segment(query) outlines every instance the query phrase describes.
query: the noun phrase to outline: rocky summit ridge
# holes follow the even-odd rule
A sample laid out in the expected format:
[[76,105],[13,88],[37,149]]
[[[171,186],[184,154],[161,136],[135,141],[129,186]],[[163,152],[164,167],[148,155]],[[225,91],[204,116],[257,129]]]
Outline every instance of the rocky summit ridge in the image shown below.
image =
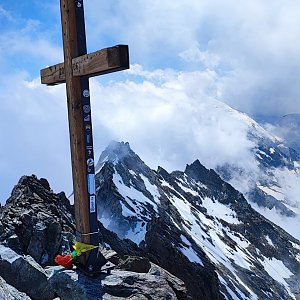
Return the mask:
[[0,299],[105,299],[109,300],[130,299],[194,299],[198,300],[239,299],[299,299],[300,287],[300,242],[254,210],[241,193],[226,182],[213,169],[208,169],[197,160],[186,166],[184,171],[167,172],[163,167],[153,170],[125,143],[112,142],[102,154],[97,165],[96,186],[99,226],[99,239],[104,250],[115,254],[109,258],[117,267],[109,274],[100,274],[94,278],[87,277],[76,269],[68,270],[55,266],[53,260],[56,253],[64,253],[75,240],[74,211],[64,193],[54,194],[46,179],[39,179],[34,176],[25,176],[21,178],[4,206],[0,208]]
[[[93,278],[87,277],[76,269],[68,270],[55,265],[53,260],[56,254],[66,252],[71,243],[75,243],[74,211],[64,193],[56,194],[52,191],[46,179],[39,179],[35,176],[23,176],[13,190],[11,196],[7,201],[5,206],[0,208],[0,300],[20,299],[25,300],[34,299],[38,300],[63,299],[71,300],[76,299],[102,299],[106,300],[129,299],[139,300],[144,299],[187,299],[185,284],[169,272],[143,256],[143,252],[133,242],[120,240],[114,233],[108,231],[100,224],[99,238],[106,252],[112,251],[115,255],[110,258],[116,264],[116,268],[109,274],[102,273]],[[109,244],[113,245],[117,253],[110,249]]]

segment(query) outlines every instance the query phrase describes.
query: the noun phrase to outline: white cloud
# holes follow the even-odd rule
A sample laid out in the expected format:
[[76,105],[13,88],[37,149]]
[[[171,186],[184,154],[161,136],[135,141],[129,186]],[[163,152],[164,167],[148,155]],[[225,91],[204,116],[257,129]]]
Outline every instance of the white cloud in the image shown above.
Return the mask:
[[[95,142],[101,135],[101,128],[105,128],[107,132],[111,133],[112,138],[129,141],[139,154],[154,168],[159,164],[171,171],[177,168],[184,169],[186,163],[190,163],[197,157],[209,167],[213,168],[226,162],[239,162],[240,166],[253,164],[253,159],[250,150],[253,145],[247,138],[247,127],[244,122],[235,117],[235,113],[225,105],[214,99],[217,87],[215,73],[210,71],[196,72],[175,72],[167,71],[165,77],[160,76],[158,81],[152,79],[148,72],[141,69],[141,67],[135,66],[133,70],[138,70],[138,74],[145,74],[144,80],[139,83],[129,80],[125,82],[113,82],[108,86],[104,86],[93,80],[91,93],[93,98],[94,124]],[[159,70],[153,74],[163,72]]]
[[1,54],[11,59],[11,57],[16,56],[22,56],[20,57],[28,56],[32,59],[38,60],[41,59],[47,59],[48,63],[55,62],[57,63],[63,60],[62,55],[63,55],[61,47],[58,47],[52,44],[44,35],[37,32],[37,29],[39,22],[33,20],[29,20],[26,27],[21,30],[17,30],[7,31],[1,34],[0,38],[1,50]]
[[179,52],[179,56],[188,62],[197,63],[203,64],[205,67],[213,69],[217,67],[220,63],[220,57],[217,55],[207,50],[202,52],[199,48],[199,44],[197,42],[195,45],[188,49],[180,53]]
[[13,187],[22,175],[30,175],[33,173],[41,177],[47,178],[50,182],[52,187],[58,192],[62,190],[69,192],[72,190],[71,185],[70,162],[69,141],[67,120],[66,103],[64,92],[65,86],[59,86],[49,88],[41,85],[38,79],[30,82],[26,80],[27,74],[20,73],[13,76],[9,76],[2,84],[2,92],[0,96],[2,116],[1,117],[1,125],[5,130],[0,130],[0,155],[1,159],[0,170],[1,189],[0,200],[3,203],[8,197]]
[[[23,19],[19,17],[12,11],[7,11],[7,15],[12,16],[4,22],[0,22],[1,33],[0,38],[0,60],[1,70],[0,79],[5,81],[7,74],[12,75],[16,72],[25,71],[25,69],[29,78],[34,78],[39,74],[39,70],[48,65],[56,64],[63,61],[63,51],[61,46],[59,46],[55,43],[57,39],[53,34],[57,31],[56,26],[50,27],[44,26],[41,20],[33,19],[31,15],[29,19]],[[4,23],[3,28],[1,28]]]
[[[174,2],[164,1],[135,0],[131,1],[116,1],[113,6],[100,0],[91,0],[86,5],[87,14],[88,34],[93,44],[100,40],[107,40],[113,43],[128,43],[131,50],[131,58],[133,63],[138,63],[151,69],[165,67],[195,70],[205,67],[215,69],[220,74],[224,75],[220,84],[220,98],[240,110],[245,111],[253,115],[269,115],[299,112],[300,100],[300,93],[298,79],[300,75],[300,59],[298,54],[300,50],[300,44],[295,42],[300,39],[300,20],[297,15],[300,8],[300,2],[290,0],[283,2],[278,0],[274,1],[260,1],[256,0],[239,2],[235,1],[206,0],[200,2],[196,0],[187,1],[179,0]],[[180,61],[180,56],[186,58],[190,63]]]
[[[209,167],[226,162],[238,161],[241,166],[248,164],[256,173],[256,166],[251,158],[249,150],[252,145],[245,136],[246,128],[240,120],[229,116],[234,112],[223,113],[225,108],[219,101],[224,101],[241,110],[253,114],[271,115],[299,112],[300,94],[298,80],[300,73],[300,44],[296,42],[300,37],[298,12],[300,8],[300,3],[290,0],[284,2],[277,0],[264,2],[256,0],[242,2],[214,0],[210,1],[185,0],[168,1],[148,0],[116,1],[90,0],[85,2],[87,29],[87,39],[90,49],[94,50],[120,43],[129,44],[132,67],[119,82],[98,83],[103,79],[92,80],[92,97],[94,116],[96,155],[113,139],[128,140],[136,151],[154,168],[158,163],[170,170],[183,167],[197,157]],[[62,61],[61,47],[56,45],[57,40],[52,34],[59,35],[57,21],[46,29],[41,24],[50,20],[34,21],[32,15],[23,22],[23,28],[3,30],[0,37],[1,101],[4,114],[0,125],[8,129],[0,134],[1,144],[6,146],[2,148],[1,180],[5,181],[9,172],[9,188],[16,183],[16,170],[21,175],[36,172],[48,178],[59,189],[70,189],[70,174],[67,121],[64,87],[41,87],[37,81],[28,81],[42,67]],[[8,18],[10,14],[0,6],[0,14]],[[58,14],[57,5],[52,5],[51,18],[54,11]],[[27,73],[19,73],[26,68]]]
[[[213,168],[226,162],[236,162],[239,167],[251,166],[255,172],[256,168],[250,150],[253,145],[247,138],[247,125],[236,116],[234,111],[215,99],[217,92],[216,75],[213,71],[183,72],[157,70],[152,73],[139,66],[134,66],[128,74],[127,80],[102,85],[95,78],[91,82],[91,91],[96,159],[112,139],[129,141],[134,149],[151,167],[156,168],[159,164],[171,171],[177,169],[183,170],[186,164],[198,158],[208,167]],[[0,155],[4,162],[1,166],[1,177],[8,177],[11,187],[17,180],[16,176],[34,173],[49,179],[55,189],[71,190],[69,142],[65,94],[65,86],[47,87],[40,85],[39,80],[26,81],[26,74],[21,73],[4,81],[5,89],[0,98],[5,113],[1,121],[8,129],[0,133],[2,147]],[[160,74],[158,81],[153,74]],[[138,78],[138,82],[130,80]]]

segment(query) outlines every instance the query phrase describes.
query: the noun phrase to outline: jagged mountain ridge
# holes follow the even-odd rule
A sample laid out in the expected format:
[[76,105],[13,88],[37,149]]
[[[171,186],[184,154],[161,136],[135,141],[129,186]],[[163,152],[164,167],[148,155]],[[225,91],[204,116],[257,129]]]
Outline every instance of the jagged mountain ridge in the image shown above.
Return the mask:
[[[181,163],[189,163],[198,158],[205,165],[215,170],[222,178],[244,194],[246,198],[259,213],[268,215],[269,219],[279,225],[300,240],[300,234],[292,229],[300,225],[299,189],[300,183],[300,153],[291,147],[289,141],[279,137],[279,129],[275,131],[261,125],[246,114],[236,110],[224,103],[215,99],[197,101],[193,102],[193,112],[187,122],[182,122],[183,129],[178,128],[178,134],[174,133],[173,139],[166,137],[167,146],[161,144],[160,140],[155,140],[156,144],[163,149],[167,149],[171,157],[178,157]],[[166,167],[171,170],[172,160],[164,156],[167,161]],[[175,145],[179,151],[172,149],[167,145]],[[150,151],[143,150],[149,157]],[[159,154],[154,149],[154,153]]]
[[[208,269],[210,273],[209,281],[215,285],[216,276],[223,297],[230,299],[295,299],[295,294],[299,293],[298,289],[300,268],[300,242],[252,209],[242,194],[220,178],[215,171],[206,169],[198,160],[187,166],[184,172],[177,171],[170,173],[160,167],[155,171],[150,169],[130,148],[129,144],[113,142],[101,155],[97,168],[96,182],[99,213],[98,217],[107,228],[115,232],[122,238],[127,238],[137,243],[147,252],[156,256],[164,267],[183,280],[195,273],[203,274]],[[199,296],[202,291],[201,286],[194,286],[185,280],[187,287],[194,299],[213,299],[203,295]],[[183,269],[180,265],[183,261],[188,268]],[[164,255],[171,251],[173,257]],[[186,269],[193,271],[185,275]]]
[[249,140],[253,145],[251,149],[253,160],[245,167],[240,167],[238,163],[226,163],[217,167],[216,170],[221,177],[243,193],[245,197],[259,213],[266,215],[269,219],[283,228],[299,240],[300,237],[299,232],[294,228],[299,226],[300,222],[299,194],[300,178],[300,157],[297,146],[295,149],[290,147],[292,145],[289,141],[279,137],[279,132],[281,127],[276,130],[271,130],[266,126],[262,126],[245,114],[232,109],[234,117],[241,120],[247,125],[247,136]]

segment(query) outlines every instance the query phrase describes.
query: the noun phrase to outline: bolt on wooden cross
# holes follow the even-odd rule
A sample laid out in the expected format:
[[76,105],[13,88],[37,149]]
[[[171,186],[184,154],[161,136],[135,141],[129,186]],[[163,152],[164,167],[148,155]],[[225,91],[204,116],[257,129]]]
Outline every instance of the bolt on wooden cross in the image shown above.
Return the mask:
[[[53,85],[66,82],[70,140],[74,196],[75,214],[77,237],[80,241],[90,244],[98,245],[98,235],[93,233],[98,232],[97,210],[95,192],[95,174],[92,129],[89,84],[89,77],[127,69],[129,68],[129,57],[127,45],[120,45],[87,54],[84,15],[83,0],[60,0],[64,56],[64,62],[41,70],[41,83],[49,85]],[[106,262],[105,258],[96,251],[92,251],[82,258],[80,263],[84,270],[92,273],[100,269]]]

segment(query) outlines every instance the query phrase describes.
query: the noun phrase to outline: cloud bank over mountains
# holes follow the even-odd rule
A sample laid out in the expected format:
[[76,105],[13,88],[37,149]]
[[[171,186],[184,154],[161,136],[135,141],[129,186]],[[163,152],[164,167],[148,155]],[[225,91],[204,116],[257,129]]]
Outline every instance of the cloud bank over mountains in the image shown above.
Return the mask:
[[[88,0],[85,4],[88,49],[92,51],[119,43],[129,44],[130,49],[131,67],[129,71],[91,79],[91,94],[95,141],[96,159],[112,139],[128,141],[145,159],[146,163],[155,169],[159,163],[169,170],[180,169],[198,157],[209,169],[221,163],[236,161],[241,165],[249,165],[255,175],[257,168],[250,154],[252,142],[247,139],[244,122],[230,116],[236,113],[225,107],[224,102],[253,116],[261,115],[266,116],[300,112],[300,93],[298,81],[300,66],[299,50],[300,21],[297,14],[300,4],[293,1],[263,3],[259,1],[248,1],[238,4],[233,1],[173,1],[116,1],[112,4],[102,0]],[[1,48],[0,100],[2,104],[1,128],[7,128],[0,132],[1,180],[4,184],[0,199],[2,203],[21,175],[35,173],[41,177],[47,177],[56,191],[72,189],[65,90],[64,86],[48,87],[40,86],[38,74],[40,68],[62,61],[62,56],[59,7],[56,3],[47,4],[28,1],[18,6],[11,4],[0,4]]]

